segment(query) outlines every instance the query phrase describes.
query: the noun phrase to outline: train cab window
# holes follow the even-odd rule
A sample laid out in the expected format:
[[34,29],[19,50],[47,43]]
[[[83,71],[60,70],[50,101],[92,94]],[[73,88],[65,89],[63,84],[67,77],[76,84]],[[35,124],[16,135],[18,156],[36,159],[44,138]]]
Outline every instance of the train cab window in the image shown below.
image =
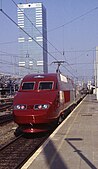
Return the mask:
[[40,82],[39,85],[39,90],[52,90],[53,86],[53,82]]
[[34,82],[26,82],[22,84],[22,90],[34,90]]

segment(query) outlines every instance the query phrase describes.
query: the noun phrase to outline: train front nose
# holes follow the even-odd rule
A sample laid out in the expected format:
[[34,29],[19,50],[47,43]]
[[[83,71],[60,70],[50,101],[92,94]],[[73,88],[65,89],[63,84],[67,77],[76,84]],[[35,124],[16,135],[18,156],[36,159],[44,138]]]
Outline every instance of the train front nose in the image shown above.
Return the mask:
[[19,126],[23,131],[27,129],[27,132],[31,132],[31,128],[32,130],[32,132],[36,132],[46,130],[46,128],[50,129],[49,128],[51,124],[54,120],[57,115],[55,114],[58,112],[55,112],[54,108],[56,104],[55,102],[57,93],[53,91],[45,91],[41,92],[42,91],[38,92],[28,92],[22,93],[20,92],[14,100],[14,111],[13,109],[14,120]]
[[55,106],[56,108],[56,103],[55,103],[57,92],[51,91],[40,92],[42,91],[38,92],[26,92],[22,93],[20,92],[14,100],[14,111],[13,109],[14,120],[17,124],[21,125],[22,124],[31,124],[29,123],[35,124],[48,123],[52,121],[55,118],[56,114],[54,108]]
[[14,109],[13,113],[14,117],[14,121],[18,124],[22,124],[37,123],[47,123],[48,121],[47,122],[48,116],[48,111],[50,107],[50,103],[48,102],[43,103],[42,100],[37,100],[32,102],[34,103],[32,104],[18,104],[14,105]]

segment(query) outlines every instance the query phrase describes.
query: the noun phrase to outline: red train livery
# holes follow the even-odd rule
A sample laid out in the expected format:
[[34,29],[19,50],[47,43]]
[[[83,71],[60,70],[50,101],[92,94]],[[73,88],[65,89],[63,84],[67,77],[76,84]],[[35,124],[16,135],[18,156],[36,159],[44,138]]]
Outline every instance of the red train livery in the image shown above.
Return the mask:
[[23,79],[21,83],[20,88],[14,99],[13,105],[14,107],[13,113],[14,121],[19,125],[18,129],[19,129],[24,132],[31,133],[41,132],[50,130],[53,125],[59,121],[62,115],[64,110],[68,104],[69,104],[74,100],[75,96],[74,84],[73,84],[72,80],[64,76],[59,73],[51,73],[49,74],[36,74],[26,75]]

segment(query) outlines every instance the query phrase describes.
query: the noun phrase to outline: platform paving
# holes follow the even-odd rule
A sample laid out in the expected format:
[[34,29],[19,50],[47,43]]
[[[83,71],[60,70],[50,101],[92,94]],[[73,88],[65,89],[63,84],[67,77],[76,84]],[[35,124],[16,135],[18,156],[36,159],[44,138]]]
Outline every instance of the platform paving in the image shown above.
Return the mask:
[[54,132],[44,144],[44,145],[37,150],[37,151],[27,162],[21,169],[98,169],[98,102],[96,99],[95,95],[87,95],[83,100],[67,118],[62,123]]

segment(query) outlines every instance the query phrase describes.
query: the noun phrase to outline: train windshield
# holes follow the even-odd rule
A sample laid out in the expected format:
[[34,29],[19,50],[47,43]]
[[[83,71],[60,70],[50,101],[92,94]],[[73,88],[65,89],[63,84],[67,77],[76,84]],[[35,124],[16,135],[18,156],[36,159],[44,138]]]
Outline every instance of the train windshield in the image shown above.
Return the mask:
[[40,82],[39,85],[39,90],[52,90],[53,88],[53,82]]
[[34,90],[34,82],[26,82],[22,84],[22,90]]

